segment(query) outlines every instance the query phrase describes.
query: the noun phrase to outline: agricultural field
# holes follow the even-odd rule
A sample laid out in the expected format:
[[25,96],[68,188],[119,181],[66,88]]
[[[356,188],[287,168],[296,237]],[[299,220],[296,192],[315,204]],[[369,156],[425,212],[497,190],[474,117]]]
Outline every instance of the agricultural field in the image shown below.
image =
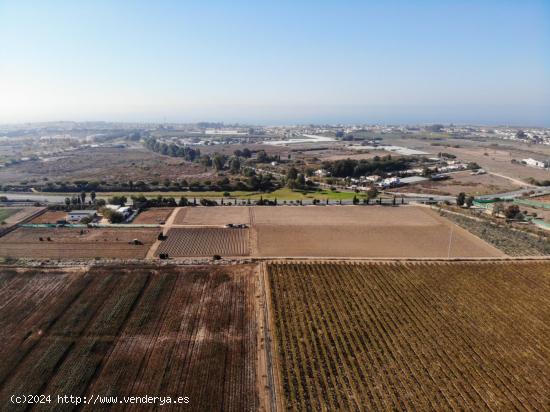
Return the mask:
[[449,257],[485,257],[504,256],[502,252],[426,208],[409,206],[392,207],[372,206],[318,206],[292,207],[256,207],[252,209],[252,226],[257,238],[257,254],[261,256],[282,257],[286,256],[305,257],[424,257],[428,258]]
[[245,206],[216,206],[212,207],[188,207],[178,209],[174,222],[174,224],[181,225],[224,225],[229,223],[240,224],[249,224],[249,208]]
[[[10,404],[9,399],[12,394],[39,394],[85,396],[188,396],[191,403],[170,409],[249,411],[258,410],[259,396],[256,375],[257,328],[254,300],[256,286],[255,267],[242,265],[229,267],[144,267],[96,267],[89,269],[0,269],[0,336],[0,410],[24,410],[26,405]],[[119,405],[116,410],[139,409],[139,405]],[[57,403],[53,402],[40,410],[59,410]],[[97,410],[99,405],[79,405],[82,410]]]
[[249,237],[248,229],[201,227],[188,228],[173,228],[168,231],[166,240],[162,241],[155,253],[156,257],[163,253],[168,253],[169,257],[211,257],[215,255],[226,256],[246,256],[250,254]]
[[[103,228],[19,228],[0,238],[0,257],[25,258],[39,259],[44,258],[58,259],[101,258],[144,258],[148,250],[156,239],[159,233],[159,229]],[[142,244],[130,244],[134,239],[138,239]]]
[[280,263],[267,264],[266,275],[270,288],[272,314],[271,323],[275,333],[276,376],[280,379],[278,404],[285,410],[546,410],[549,404],[550,364],[550,262],[512,262],[399,263]]
[[131,222],[134,224],[161,224],[161,222],[165,222],[168,218],[174,209],[169,207],[164,208],[160,207],[161,208],[153,208],[140,212],[136,218]]

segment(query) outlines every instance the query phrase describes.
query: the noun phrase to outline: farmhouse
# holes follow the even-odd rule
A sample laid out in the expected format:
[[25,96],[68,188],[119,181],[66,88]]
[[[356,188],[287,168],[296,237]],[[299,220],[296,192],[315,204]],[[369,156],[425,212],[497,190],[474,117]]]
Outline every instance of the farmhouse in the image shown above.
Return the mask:
[[72,210],[74,211],[70,211],[67,215],[67,221],[74,222],[78,222],[85,218],[88,218],[93,219],[96,215],[96,211],[94,210]]

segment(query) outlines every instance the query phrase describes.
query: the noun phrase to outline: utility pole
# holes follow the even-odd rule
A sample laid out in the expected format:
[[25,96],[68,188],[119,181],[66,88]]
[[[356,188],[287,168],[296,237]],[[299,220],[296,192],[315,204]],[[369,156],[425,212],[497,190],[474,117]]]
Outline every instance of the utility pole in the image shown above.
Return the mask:
[[449,240],[448,253],[448,258],[452,257],[451,256],[451,251],[452,239],[454,228],[454,224],[451,224],[451,228]]

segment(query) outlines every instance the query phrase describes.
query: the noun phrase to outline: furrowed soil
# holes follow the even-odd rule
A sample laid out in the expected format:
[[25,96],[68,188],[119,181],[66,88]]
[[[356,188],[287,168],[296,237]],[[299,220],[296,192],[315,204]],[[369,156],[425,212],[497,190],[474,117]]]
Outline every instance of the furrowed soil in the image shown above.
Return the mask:
[[[101,228],[19,228],[0,238],[0,256],[18,258],[44,258],[59,259],[92,258],[98,257],[107,258],[144,258],[159,233],[159,229]],[[138,239],[142,244],[130,244],[134,239]]]
[[[9,403],[11,394],[50,394],[54,400],[51,404],[40,405],[40,410],[61,410],[55,399],[59,395],[88,396],[154,396],[189,397],[189,405],[164,405],[163,410],[215,410],[250,411],[258,409],[259,400],[256,375],[257,337],[254,297],[257,284],[254,266],[236,266],[154,267],[96,267],[89,269],[24,269],[0,268],[0,394],[1,410],[27,410],[29,405]],[[99,403],[95,405],[79,405],[82,410],[111,410],[112,405]],[[126,405],[117,403],[117,410],[136,410],[150,409],[151,405]]]
[[244,256],[249,255],[250,251],[249,246],[248,229],[224,228],[202,227],[194,227],[192,228],[173,228],[168,231],[166,240],[162,241],[155,254],[166,253],[171,257],[178,257],[211,256],[215,255],[226,256]]
[[547,410],[549,405],[550,367],[550,262],[422,263],[385,264],[379,263],[281,263],[267,264],[275,341],[275,352],[279,361],[280,392],[284,409],[295,410]]

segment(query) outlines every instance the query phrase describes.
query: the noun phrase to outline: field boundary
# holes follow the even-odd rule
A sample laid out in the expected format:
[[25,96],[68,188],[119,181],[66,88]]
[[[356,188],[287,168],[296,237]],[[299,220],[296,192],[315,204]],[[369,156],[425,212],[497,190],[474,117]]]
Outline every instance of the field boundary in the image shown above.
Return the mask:
[[18,228],[19,226],[20,225],[25,224],[31,221],[35,218],[44,214],[47,212],[47,208],[42,208],[44,209],[39,210],[27,217],[21,220],[20,222],[14,223],[8,227],[0,230],[0,237],[4,236],[5,235]]
[[282,394],[281,377],[279,366],[278,352],[276,340],[273,336],[275,329],[275,325],[272,312],[271,291],[268,276],[267,264],[262,262],[259,266],[260,282],[260,286],[263,291],[264,297],[263,301],[264,305],[263,312],[264,335],[267,376],[270,398],[271,412],[283,411],[284,407]]

